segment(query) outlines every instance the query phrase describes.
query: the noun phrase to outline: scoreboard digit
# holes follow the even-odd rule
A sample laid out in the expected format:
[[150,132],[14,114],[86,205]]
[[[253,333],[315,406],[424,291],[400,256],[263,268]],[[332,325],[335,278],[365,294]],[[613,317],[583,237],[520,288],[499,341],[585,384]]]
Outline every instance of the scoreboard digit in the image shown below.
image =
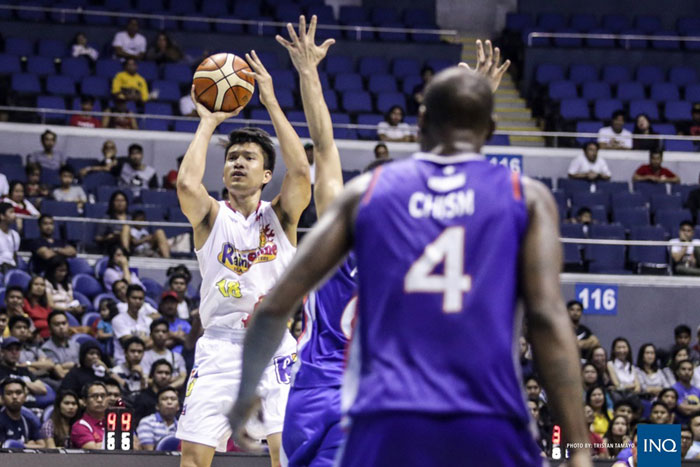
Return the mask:
[[129,451],[133,449],[133,434],[132,429],[133,411],[125,407],[111,407],[106,412],[105,449],[113,451],[119,450],[122,451]]

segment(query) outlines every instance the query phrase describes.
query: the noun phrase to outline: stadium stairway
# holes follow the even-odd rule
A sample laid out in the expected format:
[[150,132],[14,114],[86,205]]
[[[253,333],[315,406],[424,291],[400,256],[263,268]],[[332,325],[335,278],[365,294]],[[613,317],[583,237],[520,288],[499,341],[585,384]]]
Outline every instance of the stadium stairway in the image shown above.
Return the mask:
[[[528,131],[541,130],[527,105],[526,101],[521,96],[510,74],[506,73],[495,96],[495,108],[497,119],[497,126],[498,130]],[[472,65],[476,62],[476,51],[475,42],[478,37],[470,36],[456,36],[452,42],[462,44],[462,60]],[[540,136],[509,136],[510,145],[540,147],[545,146],[544,138]]]

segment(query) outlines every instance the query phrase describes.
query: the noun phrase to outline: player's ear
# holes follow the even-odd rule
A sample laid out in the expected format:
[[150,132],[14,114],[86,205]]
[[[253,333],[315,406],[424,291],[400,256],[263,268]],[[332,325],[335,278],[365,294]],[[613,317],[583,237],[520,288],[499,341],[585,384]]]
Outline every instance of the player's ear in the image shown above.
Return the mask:
[[265,169],[264,172],[263,180],[263,184],[266,184],[270,182],[272,178],[272,171],[268,169]]

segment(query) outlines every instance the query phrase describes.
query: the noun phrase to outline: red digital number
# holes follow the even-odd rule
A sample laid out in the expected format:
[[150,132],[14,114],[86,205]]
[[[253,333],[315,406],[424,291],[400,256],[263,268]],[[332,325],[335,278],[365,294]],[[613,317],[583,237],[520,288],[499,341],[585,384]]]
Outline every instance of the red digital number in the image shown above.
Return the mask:
[[112,432],[116,431],[117,415],[115,412],[109,412],[107,416],[107,430]]
[[561,429],[559,425],[554,425],[553,430],[552,438],[552,442],[555,446],[561,443]]
[[123,412],[121,415],[121,420],[122,432],[130,432],[131,430],[132,414],[128,412]]

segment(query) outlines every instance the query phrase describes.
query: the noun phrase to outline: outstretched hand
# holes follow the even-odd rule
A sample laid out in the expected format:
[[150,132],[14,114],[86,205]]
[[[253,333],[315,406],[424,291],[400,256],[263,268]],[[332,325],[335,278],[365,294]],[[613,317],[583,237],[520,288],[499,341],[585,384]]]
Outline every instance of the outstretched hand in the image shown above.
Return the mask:
[[256,397],[255,399],[245,402],[241,400],[237,400],[233,408],[229,414],[229,422],[231,427],[233,440],[236,446],[247,452],[262,454],[264,451],[262,444],[257,440],[250,437],[245,428],[247,421],[253,416],[260,416],[261,403],[259,398]]
[[497,47],[493,48],[490,40],[486,40],[484,45],[481,40],[476,40],[477,54],[477,62],[475,68],[471,68],[467,63],[461,62],[458,66],[474,71],[486,77],[490,81],[492,92],[495,92],[499,86],[502,78],[511,63],[508,59],[500,65],[500,49]]
[[291,42],[278,35],[276,37],[277,42],[286,48],[295,67],[300,72],[316,68],[320,62],[325,57],[330,46],[335,43],[335,39],[328,39],[320,45],[315,45],[315,36],[317,21],[316,15],[312,15],[308,30],[306,27],[306,19],[304,15],[299,16],[299,31],[298,36],[291,23],[287,23],[287,28]]
[[254,50],[249,53],[246,53],[245,58],[247,62],[253,71],[251,72],[244,70],[242,71],[245,75],[253,77],[257,82],[260,95],[260,101],[267,109],[269,104],[276,102],[273,84],[271,76],[264,66]]
[[191,90],[190,96],[195,106],[196,111],[199,116],[201,120],[210,120],[214,122],[217,126],[221,123],[229,118],[233,117],[238,115],[242,109],[242,107],[232,112],[224,112],[220,111],[216,112],[212,112],[208,109],[202,104],[196,100],[195,95],[195,89],[193,84]]

